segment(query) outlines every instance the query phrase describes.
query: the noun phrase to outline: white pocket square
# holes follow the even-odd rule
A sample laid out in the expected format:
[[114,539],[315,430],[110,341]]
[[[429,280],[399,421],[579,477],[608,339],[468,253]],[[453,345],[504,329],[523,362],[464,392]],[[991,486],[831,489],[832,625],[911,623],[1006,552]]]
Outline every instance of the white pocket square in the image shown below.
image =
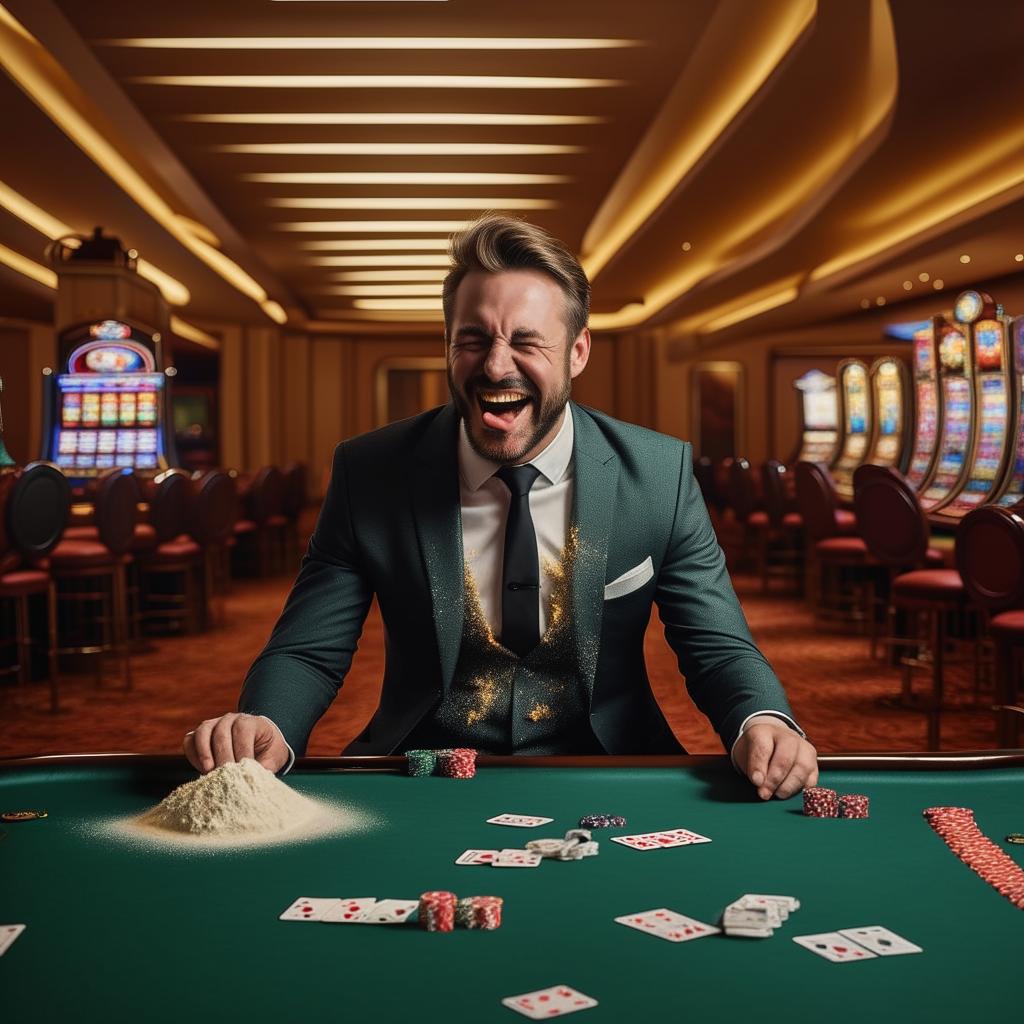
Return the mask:
[[604,586],[604,599],[608,600],[624,596],[644,586],[654,575],[653,559],[649,555],[644,561]]

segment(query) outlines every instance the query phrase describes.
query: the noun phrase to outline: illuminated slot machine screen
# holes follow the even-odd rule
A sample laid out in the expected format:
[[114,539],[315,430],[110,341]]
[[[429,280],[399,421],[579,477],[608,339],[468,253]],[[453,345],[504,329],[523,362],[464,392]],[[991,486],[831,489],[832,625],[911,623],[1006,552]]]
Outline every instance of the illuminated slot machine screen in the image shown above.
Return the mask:
[[804,461],[829,464],[833,459],[838,438],[838,410],[834,378],[817,370],[811,370],[793,383],[801,395],[802,423],[801,446],[793,461]]
[[843,416],[844,438],[841,452],[832,470],[837,492],[845,499],[853,499],[853,473],[861,464],[866,456],[870,429],[870,405],[867,367],[858,362],[851,362],[842,367],[839,377],[843,398]]
[[876,415],[876,436],[873,450],[866,461],[882,466],[895,466],[900,462],[904,420],[904,405],[903,382],[898,364],[893,360],[888,359],[878,363],[872,377]]
[[1013,467],[995,503],[1006,508],[1024,499],[1024,317],[1019,317],[1013,323],[1012,328],[1015,363],[1014,381],[1012,386],[1016,388],[1017,402],[1015,423],[1011,422],[1011,430],[1007,442],[1013,445]]
[[908,482],[916,489],[920,489],[930,472],[936,452],[939,424],[938,384],[935,365],[932,328],[915,333],[913,349],[913,369],[916,406],[916,425],[913,452],[907,472]]
[[946,500],[958,484],[963,474],[971,438],[973,403],[973,392],[967,369],[967,338],[959,328],[945,327],[939,345],[939,359],[941,367],[941,391],[943,407],[943,431],[939,441],[938,462],[931,483],[921,497],[922,508],[933,508]]

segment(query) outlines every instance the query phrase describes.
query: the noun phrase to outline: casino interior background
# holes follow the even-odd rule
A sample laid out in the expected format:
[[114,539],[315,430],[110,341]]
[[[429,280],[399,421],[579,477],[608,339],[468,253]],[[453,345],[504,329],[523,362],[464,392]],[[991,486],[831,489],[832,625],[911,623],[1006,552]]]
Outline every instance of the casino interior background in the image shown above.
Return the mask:
[[[448,233],[487,209],[525,216],[572,245],[593,283],[593,351],[576,400],[694,443],[701,483],[753,629],[821,750],[1014,746],[1016,653],[1024,638],[1019,459],[1024,415],[1024,119],[1019,72],[1024,6],[999,0],[663,0],[482,4],[461,0],[368,2],[3,0],[0,6],[0,105],[7,134],[0,157],[0,364],[5,443],[2,628],[7,645],[1,649],[0,746],[8,754],[97,749],[174,750],[185,728],[232,707],[242,675],[270,628],[323,490],[335,442],[445,401],[439,293]],[[41,458],[57,464],[75,488],[62,544],[103,543],[100,503],[122,500],[110,468],[133,466],[144,520],[128,537],[132,566],[110,570],[103,602],[75,600],[83,573],[71,554],[41,562],[40,516],[17,522],[19,468]],[[343,701],[326,716],[310,752],[336,752],[370,714],[381,672],[381,625],[372,616]],[[651,682],[689,750],[716,750],[716,740],[679,693],[678,672],[651,625]],[[49,647],[108,647],[107,655],[60,655],[58,693]],[[198,507],[232,511],[225,531],[198,525]],[[882,480],[854,472],[865,463],[896,468]],[[47,502],[61,492],[51,477],[36,476]],[[897,508],[912,511],[895,552]],[[912,570],[946,575],[901,581]]]

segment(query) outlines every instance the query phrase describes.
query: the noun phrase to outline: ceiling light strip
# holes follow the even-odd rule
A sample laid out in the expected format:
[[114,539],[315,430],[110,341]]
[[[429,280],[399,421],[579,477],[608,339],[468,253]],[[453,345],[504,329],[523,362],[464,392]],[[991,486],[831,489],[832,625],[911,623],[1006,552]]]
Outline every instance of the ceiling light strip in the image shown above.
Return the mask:
[[297,156],[304,155],[333,155],[440,156],[543,155],[557,155],[581,153],[586,151],[585,147],[556,144],[516,143],[391,143],[357,142],[323,143],[312,142],[308,143],[262,143],[213,145],[210,150],[225,153]]
[[57,277],[56,272],[1,244],[0,245],[0,263],[17,272],[49,288],[56,289],[57,285]]
[[[11,77],[60,129],[81,149],[128,195],[187,249],[235,288],[263,306],[268,302],[266,290],[235,262],[196,235],[134,166],[80,108],[87,109],[88,98],[42,45],[0,4],[0,64]],[[270,307],[284,313],[279,305],[272,303]]]
[[310,112],[268,113],[219,113],[178,115],[173,119],[193,123],[279,125],[348,125],[371,126],[398,125],[533,126],[579,125],[605,123],[607,117],[580,115],[493,113],[407,113],[382,112],[374,113],[340,112],[322,113]]
[[366,284],[322,286],[311,289],[314,293],[326,295],[372,297],[398,297],[402,296],[433,297],[439,299],[441,290],[439,284],[435,282],[423,284],[398,284],[374,285]]
[[443,311],[440,296],[436,300],[418,299],[411,298],[407,299],[389,299],[357,298],[353,300],[353,306],[358,309],[371,310],[398,310],[429,311],[439,313]]
[[150,49],[199,50],[255,50],[262,51],[293,50],[413,50],[417,51],[450,50],[560,51],[628,48],[643,45],[639,40],[607,38],[498,37],[453,37],[431,36],[416,37],[382,36],[237,36],[197,37],[151,37],[109,38],[96,41],[101,46]]
[[326,231],[344,233],[351,232],[364,233],[411,232],[453,232],[463,230],[470,221],[464,219],[460,220],[394,220],[314,221],[283,222],[272,225],[276,230],[294,232],[317,232]]
[[460,75],[147,75],[128,78],[134,84],[208,88],[323,89],[519,89],[536,89],[547,90],[606,88],[625,84],[620,80],[596,78]]
[[575,179],[565,175],[547,174],[492,172],[266,172],[240,175],[243,180],[271,184],[340,185],[523,185],[568,183]]
[[220,341],[214,336],[177,316],[171,315],[170,320],[170,330],[176,335],[212,351],[219,351],[221,347]]
[[336,239],[305,241],[296,243],[298,248],[308,251],[345,251],[362,250],[373,251],[412,250],[447,251],[450,243],[450,238],[446,235],[441,237],[417,239],[409,238],[385,239]]
[[311,266],[334,267],[402,267],[449,267],[450,260],[447,254],[427,255],[417,255],[364,255],[313,257],[307,258],[304,262]]
[[297,209],[354,210],[527,210],[552,209],[560,205],[556,201],[541,198],[483,197],[287,197],[265,199],[266,204],[273,207]]
[[410,269],[346,271],[330,275],[332,280],[343,282],[380,282],[385,281],[405,283],[430,281],[437,282],[443,281],[449,271],[445,267],[436,269]]

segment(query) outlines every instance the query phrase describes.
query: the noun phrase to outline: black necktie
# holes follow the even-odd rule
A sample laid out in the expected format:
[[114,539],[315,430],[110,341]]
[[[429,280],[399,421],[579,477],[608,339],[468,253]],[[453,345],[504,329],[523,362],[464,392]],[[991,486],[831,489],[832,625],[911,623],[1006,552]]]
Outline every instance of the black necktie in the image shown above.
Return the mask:
[[530,464],[513,467],[504,467],[495,474],[506,484],[511,494],[505,537],[502,588],[502,615],[501,644],[523,657],[539,644],[539,567],[536,537],[529,504],[529,492],[540,471]]

